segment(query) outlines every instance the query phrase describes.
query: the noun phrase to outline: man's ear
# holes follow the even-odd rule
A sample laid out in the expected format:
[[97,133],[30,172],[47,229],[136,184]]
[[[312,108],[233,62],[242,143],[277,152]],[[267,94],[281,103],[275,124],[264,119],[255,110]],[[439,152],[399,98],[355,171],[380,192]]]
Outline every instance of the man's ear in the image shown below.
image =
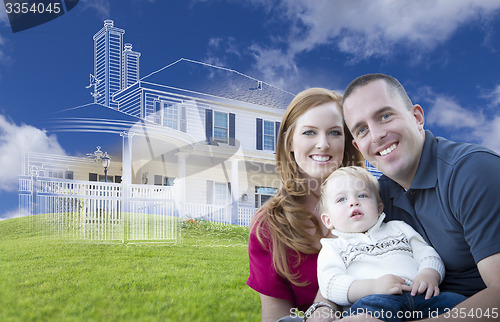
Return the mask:
[[378,206],[378,211],[379,215],[382,214],[384,207],[383,203],[379,203]]
[[359,151],[359,148],[354,138],[352,141],[353,146]]
[[425,121],[424,113],[423,109],[420,105],[416,104],[412,106],[412,113],[416,120],[417,125],[419,129],[419,130],[423,130],[423,128]]
[[330,229],[329,230],[333,229],[333,225],[330,218],[327,214],[321,214],[321,219],[326,228]]

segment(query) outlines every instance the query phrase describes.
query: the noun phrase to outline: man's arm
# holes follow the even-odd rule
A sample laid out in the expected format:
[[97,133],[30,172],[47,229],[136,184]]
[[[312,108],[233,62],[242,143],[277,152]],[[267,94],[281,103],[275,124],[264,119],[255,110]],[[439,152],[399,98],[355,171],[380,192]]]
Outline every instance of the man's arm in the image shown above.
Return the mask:
[[[421,321],[439,322],[440,321],[497,321],[500,317],[500,253],[482,259],[478,264],[478,268],[487,288],[477,293],[453,308],[448,312],[442,314],[435,318],[422,320]],[[361,314],[342,319],[342,321],[353,321],[374,322],[380,320],[368,315]]]
[[479,321],[497,321],[500,317],[500,253],[482,259],[478,264],[478,268],[482,278],[485,283],[487,288],[477,293],[455,307],[449,313],[440,315],[438,319],[432,319],[432,321],[443,321],[458,320],[462,319],[464,321],[474,320]]

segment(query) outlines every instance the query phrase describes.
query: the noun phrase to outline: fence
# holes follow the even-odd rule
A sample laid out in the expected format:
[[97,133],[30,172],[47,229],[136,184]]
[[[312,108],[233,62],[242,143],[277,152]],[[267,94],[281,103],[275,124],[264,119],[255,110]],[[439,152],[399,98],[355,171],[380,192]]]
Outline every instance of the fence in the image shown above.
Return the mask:
[[[179,215],[175,187],[80,181],[39,177],[35,176],[25,176],[19,178],[19,197],[20,209],[24,215],[30,215],[31,230],[53,236],[91,240],[146,241],[177,241],[180,236]],[[232,204],[222,205],[212,205],[192,203],[184,203],[183,210],[184,217],[198,219],[227,224],[236,224],[248,227],[257,209],[251,207],[242,207],[237,205],[237,218],[232,218],[234,211]]]
[[90,240],[111,240],[130,241],[134,240],[149,241],[177,241],[180,233],[178,215],[175,205],[175,192],[173,187],[153,186],[81,181],[34,177],[21,177],[19,181],[19,196],[20,208],[24,215],[30,215],[31,231],[42,232],[47,235]]

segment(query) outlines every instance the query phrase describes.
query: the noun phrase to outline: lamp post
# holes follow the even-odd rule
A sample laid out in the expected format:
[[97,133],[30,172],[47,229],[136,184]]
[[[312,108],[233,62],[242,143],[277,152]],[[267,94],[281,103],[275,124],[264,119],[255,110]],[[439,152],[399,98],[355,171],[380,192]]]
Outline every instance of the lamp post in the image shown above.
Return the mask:
[[87,153],[87,157],[96,163],[101,163],[104,168],[105,178],[105,182],[107,182],[107,171],[111,161],[110,162],[111,157],[105,152],[101,151],[101,147],[97,145],[97,150],[92,153]]
[[107,153],[106,151],[102,157],[101,157],[103,168],[104,166],[105,182],[107,182],[107,170],[110,164],[110,158]]

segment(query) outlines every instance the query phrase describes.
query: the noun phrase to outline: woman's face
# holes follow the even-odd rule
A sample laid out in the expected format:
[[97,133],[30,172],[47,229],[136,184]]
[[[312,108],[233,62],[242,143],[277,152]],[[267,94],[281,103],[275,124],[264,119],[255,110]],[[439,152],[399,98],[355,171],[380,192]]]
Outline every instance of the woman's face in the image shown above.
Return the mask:
[[340,166],[343,158],[344,148],[344,136],[343,121],[339,106],[336,102],[328,102],[309,109],[297,119],[290,147],[290,151],[294,153],[295,159],[300,169],[302,176],[306,178],[324,179]]

